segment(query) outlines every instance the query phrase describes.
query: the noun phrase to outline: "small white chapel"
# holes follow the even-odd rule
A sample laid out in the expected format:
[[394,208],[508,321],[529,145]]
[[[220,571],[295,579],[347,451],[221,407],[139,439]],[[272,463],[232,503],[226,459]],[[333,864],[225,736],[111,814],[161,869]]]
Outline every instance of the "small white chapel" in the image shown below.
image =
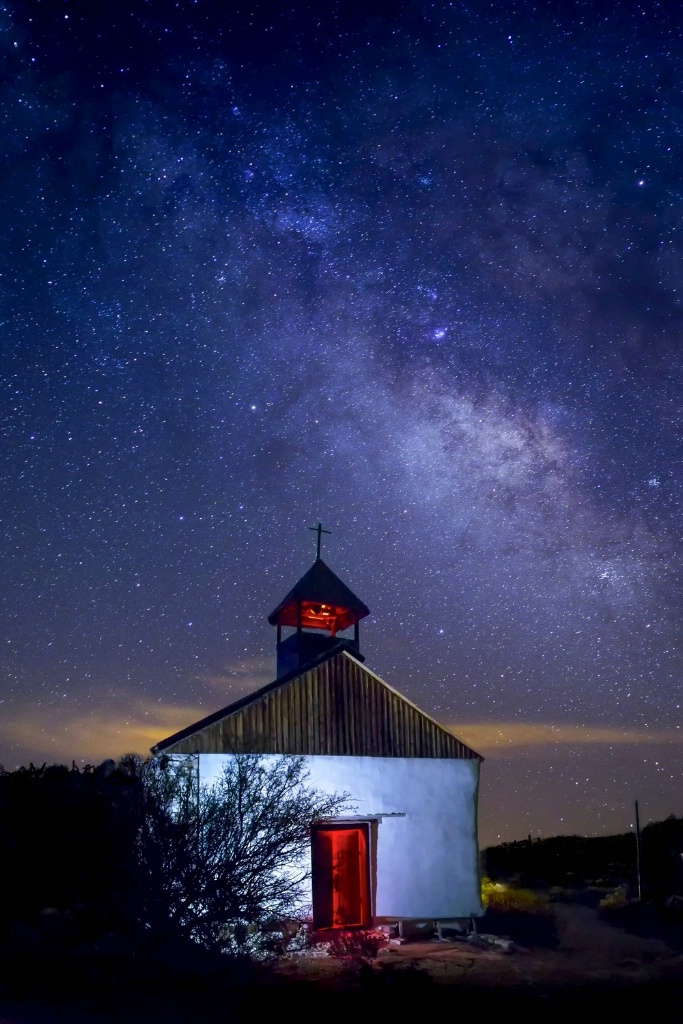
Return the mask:
[[331,794],[348,792],[352,815],[316,823],[311,834],[311,878],[309,899],[316,929],[366,927],[390,923],[470,921],[482,914],[477,827],[478,786],[482,757],[372,671],[361,654],[359,624],[370,610],[321,559],[319,523],[317,559],[267,618],[276,629],[276,677],[271,683],[155,744],[153,754],[195,755],[200,785],[210,785],[221,773],[224,760],[246,754],[304,756],[310,785]]

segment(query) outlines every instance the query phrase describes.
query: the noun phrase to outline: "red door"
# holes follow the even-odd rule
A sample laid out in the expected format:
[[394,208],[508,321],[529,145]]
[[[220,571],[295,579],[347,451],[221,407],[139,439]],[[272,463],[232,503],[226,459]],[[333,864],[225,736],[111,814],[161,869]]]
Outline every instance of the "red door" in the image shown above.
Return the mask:
[[368,828],[366,824],[350,826],[346,825],[316,826],[312,833],[312,880],[314,928],[342,928],[368,926],[371,922],[368,852]]

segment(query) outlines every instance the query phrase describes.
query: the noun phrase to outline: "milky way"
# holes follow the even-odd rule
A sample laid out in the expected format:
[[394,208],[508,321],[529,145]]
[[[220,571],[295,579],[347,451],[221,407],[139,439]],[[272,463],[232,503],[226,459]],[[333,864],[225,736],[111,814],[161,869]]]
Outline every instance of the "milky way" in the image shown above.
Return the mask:
[[373,610],[360,635],[369,666],[487,755],[482,774],[482,838],[626,829],[637,796],[648,818],[682,812],[681,700],[683,325],[683,47],[678,26],[655,3],[599,15],[588,5],[404,5],[399,13],[348,4],[214,6],[154,2],[92,12],[90,4],[29,2],[0,8],[1,108],[6,155],[2,168],[2,616],[0,754],[5,763],[99,758],[140,749],[273,677],[275,639],[265,617],[313,560],[313,523],[330,527],[323,557]]

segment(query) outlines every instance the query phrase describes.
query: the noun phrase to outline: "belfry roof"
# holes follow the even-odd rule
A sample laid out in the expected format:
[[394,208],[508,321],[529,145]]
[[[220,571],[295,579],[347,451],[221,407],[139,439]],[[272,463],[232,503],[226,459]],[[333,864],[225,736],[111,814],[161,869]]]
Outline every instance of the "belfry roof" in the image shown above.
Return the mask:
[[276,625],[285,609],[300,602],[316,602],[349,610],[352,614],[351,621],[358,621],[371,613],[369,609],[339,578],[322,559],[318,558],[311,567],[299,580],[280,603],[268,617],[268,622],[272,625]]

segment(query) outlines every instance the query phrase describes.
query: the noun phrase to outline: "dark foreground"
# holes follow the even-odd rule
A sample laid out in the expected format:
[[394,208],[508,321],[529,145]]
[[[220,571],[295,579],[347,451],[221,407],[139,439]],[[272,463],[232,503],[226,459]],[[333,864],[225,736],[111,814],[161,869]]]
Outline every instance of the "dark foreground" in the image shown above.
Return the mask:
[[151,1024],[185,1024],[205,1018],[213,1023],[270,1020],[300,1020],[302,1014],[326,1012],[333,1020],[351,1012],[369,1020],[373,1014],[395,1014],[397,1019],[420,1015],[500,1014],[523,1013],[525,1021],[547,1021],[549,1014],[622,1014],[629,1019],[638,1014],[668,1018],[672,1007],[680,1006],[683,995],[683,955],[656,938],[643,939],[602,923],[592,911],[579,907],[558,908],[559,941],[555,948],[519,950],[509,954],[473,948],[462,942],[440,943],[425,941],[386,950],[373,962],[282,958],[274,964],[238,963],[205,955],[196,949],[162,949],[135,956],[114,950],[93,950],[79,957],[61,957],[58,950],[31,956],[8,949],[0,950],[0,1024]]
[[504,1014],[507,1020],[512,1012],[523,1013],[525,1021],[547,1020],[549,1014],[583,1012],[661,1015],[662,1020],[671,1008],[682,1004],[683,981],[679,975],[645,980],[619,978],[570,982],[548,978],[539,983],[483,983],[460,979],[438,982],[419,968],[344,967],[333,986],[308,979],[283,978],[270,971],[245,972],[242,977],[220,977],[189,971],[168,973],[145,964],[141,970],[97,977],[96,971],[78,979],[72,972],[49,992],[26,976],[0,999],[0,1024],[103,1024],[107,1022],[183,1024],[203,1018],[218,1022],[239,1021],[300,1019],[302,1013],[319,1013],[326,1005],[337,1020],[344,1014],[396,1014],[396,1019],[404,1019],[409,1010],[448,1014]]
[[443,985],[428,982],[418,974],[368,982],[350,976],[346,985],[331,991],[307,982],[271,984],[267,978],[251,985],[223,985],[201,979],[167,979],[162,990],[145,982],[123,983],[115,990],[104,984],[100,990],[47,999],[20,997],[0,999],[0,1023],[5,1024],[87,1024],[161,1022],[172,1024],[207,1019],[217,1022],[262,1020],[271,1015],[274,1020],[299,1020],[302,1013],[320,1013],[326,1004],[337,1020],[345,1013],[369,1015],[391,1013],[403,1020],[410,1009],[451,1015],[455,1013],[498,1014],[523,1013],[525,1021],[547,1021],[549,1013],[653,1014],[665,1020],[672,1007],[679,1006],[683,991],[681,979],[626,983],[620,982],[563,985],[483,987],[460,981]]

